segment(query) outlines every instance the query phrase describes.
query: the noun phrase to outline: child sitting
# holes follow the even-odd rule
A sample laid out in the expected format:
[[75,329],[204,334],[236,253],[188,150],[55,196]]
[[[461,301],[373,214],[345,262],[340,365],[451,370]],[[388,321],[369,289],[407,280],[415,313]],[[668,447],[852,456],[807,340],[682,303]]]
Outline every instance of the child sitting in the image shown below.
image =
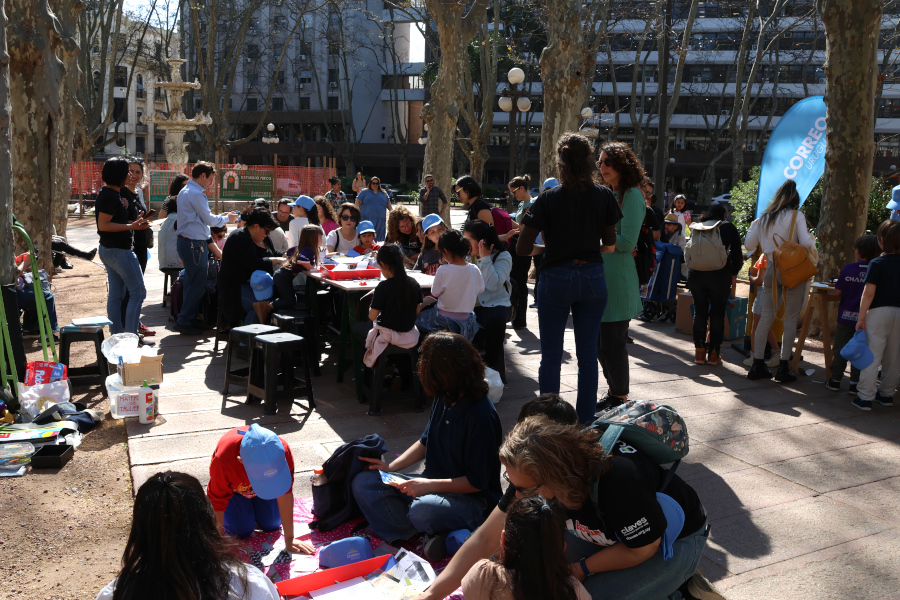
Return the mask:
[[352,249],[360,255],[364,255],[373,252],[378,251],[381,246],[375,243],[376,231],[372,222],[364,220],[359,223],[357,230],[360,244]]
[[415,326],[416,318],[420,311],[423,297],[419,283],[407,276],[403,262],[403,255],[400,247],[394,244],[386,244],[377,251],[377,262],[385,279],[378,284],[374,290],[369,312],[369,322],[356,323],[353,328],[355,334],[361,339],[365,339],[366,352],[363,361],[369,368],[373,367],[379,355],[390,345],[406,348],[414,347],[418,343],[419,333]]
[[[288,250],[287,256],[288,260],[274,273],[273,278],[276,299],[265,303],[267,306],[254,307],[266,317],[274,310],[291,309],[296,308],[296,298],[294,288],[294,281],[298,276],[319,265],[322,259],[320,249],[324,232],[319,225],[306,225],[299,231],[299,242],[297,246]],[[267,321],[261,318],[260,322],[265,324]]]
[[[856,262],[846,265],[842,270],[835,285],[835,294],[840,297],[833,349],[833,359],[830,366],[830,378],[825,384],[826,388],[833,391],[839,391],[847,361],[841,354],[841,350],[854,335],[869,262],[882,253],[876,235],[862,235],[854,244]],[[851,365],[850,384],[850,392],[855,394],[859,379],[860,371]]]
[[[758,294],[763,285],[767,268],[768,262],[767,256],[763,253],[759,252],[759,258],[750,268],[748,272],[749,283],[754,286]],[[753,316],[752,320],[750,340],[751,340],[751,355],[743,362],[744,366],[751,367],[753,362],[753,350],[755,346],[755,334],[761,315],[758,301],[755,300],[751,311]],[[766,364],[770,367],[778,367],[780,356],[780,346],[774,331],[770,328],[767,338],[767,342],[771,348],[771,355]]]
[[436,298],[437,302],[435,309],[422,311],[415,323],[426,335],[435,331],[446,330],[463,335],[470,343],[479,327],[473,310],[478,296],[484,289],[484,280],[478,267],[467,262],[466,258],[471,252],[471,244],[458,230],[447,230],[439,238],[438,245],[444,265],[438,268],[433,282],[430,296]]
[[315,202],[311,197],[304,195],[300,195],[292,205],[292,219],[289,224],[288,244],[290,247],[299,246],[299,238],[301,230],[307,225],[311,224],[318,225],[319,221]]
[[[897,275],[900,270],[900,221],[887,220],[880,225],[877,232],[878,243],[885,254],[870,260],[860,305],[856,330],[865,330],[868,348],[875,358],[870,365],[860,372],[857,395],[851,403],[861,410],[870,411],[874,400],[885,406],[893,406],[893,397],[900,380],[900,279]],[[882,381],[876,392],[876,380],[880,364],[882,368]]]
[[474,564],[462,581],[462,589],[466,600],[590,600],[591,596],[578,580],[572,575],[565,557],[564,528],[559,508],[539,495],[517,499],[509,508],[500,538],[501,546],[499,562],[483,559]]
[[422,228],[424,238],[423,247],[413,268],[429,275],[434,275],[441,264],[441,254],[437,247],[437,243],[441,235],[446,230],[446,226],[440,216],[436,214],[430,214],[420,220],[419,224]]

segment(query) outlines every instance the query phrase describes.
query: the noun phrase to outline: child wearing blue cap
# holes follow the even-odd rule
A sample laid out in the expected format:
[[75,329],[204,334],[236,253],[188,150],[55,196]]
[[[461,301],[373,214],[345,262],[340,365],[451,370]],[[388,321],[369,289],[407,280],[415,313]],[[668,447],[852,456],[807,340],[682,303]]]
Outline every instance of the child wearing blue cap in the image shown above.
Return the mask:
[[290,247],[294,247],[298,245],[301,229],[309,224],[319,225],[318,211],[314,199],[306,195],[300,195],[292,205],[293,218],[289,225],[289,230],[288,243]]
[[352,249],[360,255],[368,254],[377,251],[381,246],[375,243],[376,233],[374,225],[371,221],[362,220],[357,227],[357,231],[360,244]]
[[220,532],[239,538],[248,537],[257,527],[267,532],[283,527],[286,550],[313,554],[316,548],[309,542],[294,538],[293,507],[294,460],[288,443],[268,429],[253,424],[232,429],[219,440],[210,464],[210,478],[207,491]]
[[421,219],[419,223],[423,230],[424,239],[423,244],[423,248],[418,257],[413,269],[433,276],[442,263],[441,253],[437,246],[438,241],[441,235],[446,230],[446,226],[440,216],[436,214],[430,214]]
[[[865,330],[868,345],[874,357],[872,363],[861,372],[856,396],[851,403],[862,411],[871,411],[873,400],[884,406],[893,406],[893,397],[900,382],[900,276],[900,221],[886,220],[878,228],[877,237],[884,254],[870,261],[855,330]],[[882,381],[876,392],[876,382],[879,364],[882,368]]]

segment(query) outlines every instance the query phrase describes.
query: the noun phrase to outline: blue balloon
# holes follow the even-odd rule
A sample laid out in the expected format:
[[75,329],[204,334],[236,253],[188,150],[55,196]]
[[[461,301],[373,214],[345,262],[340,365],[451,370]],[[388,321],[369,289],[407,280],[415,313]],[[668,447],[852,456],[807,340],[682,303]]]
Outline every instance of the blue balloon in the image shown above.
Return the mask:
[[772,200],[778,188],[790,178],[796,182],[801,205],[824,173],[826,144],[826,107],[823,96],[812,96],[799,101],[781,117],[770,137],[762,162],[758,192],[756,217],[760,217]]

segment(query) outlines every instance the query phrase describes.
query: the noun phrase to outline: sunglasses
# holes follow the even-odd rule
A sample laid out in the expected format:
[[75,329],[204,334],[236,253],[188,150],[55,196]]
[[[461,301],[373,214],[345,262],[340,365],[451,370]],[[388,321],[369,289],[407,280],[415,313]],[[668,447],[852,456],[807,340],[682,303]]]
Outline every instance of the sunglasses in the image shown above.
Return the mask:
[[430,179],[429,180],[425,180],[426,185],[427,184],[432,183],[434,183],[434,180]]
[[341,220],[346,221],[359,222],[359,219],[354,216],[348,215],[347,216],[346,214],[341,216]]
[[611,159],[607,158],[608,159],[598,161],[598,165],[602,166],[613,167],[613,163],[612,163]]
[[522,488],[514,485],[510,480],[507,472],[504,472],[503,475],[504,479],[508,482],[515,492],[523,496],[528,496],[532,495],[538,491],[541,486],[541,483],[531,488]]

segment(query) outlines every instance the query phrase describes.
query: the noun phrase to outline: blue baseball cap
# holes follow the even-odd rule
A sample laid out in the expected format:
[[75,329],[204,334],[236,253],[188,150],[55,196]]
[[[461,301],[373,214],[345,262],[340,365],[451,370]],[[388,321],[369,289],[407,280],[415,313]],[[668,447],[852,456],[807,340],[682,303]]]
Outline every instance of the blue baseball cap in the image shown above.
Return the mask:
[[467,529],[461,529],[450,532],[447,536],[445,544],[448,555],[454,555],[462,546],[465,542],[473,533]]
[[544,181],[540,191],[545,191],[545,190],[554,188],[559,186],[559,181],[555,178],[549,178]]
[[842,357],[849,361],[853,366],[861,371],[868,367],[874,360],[874,355],[868,347],[865,330],[858,330],[847,344],[842,348],[840,353]]
[[295,201],[292,206],[302,207],[308,211],[313,209],[315,206],[315,201],[310,197],[306,195],[300,195]]
[[436,214],[430,214],[423,218],[423,232],[427,232],[431,228],[439,224],[443,225],[445,223],[440,216]]
[[358,224],[357,229],[357,234],[360,235],[364,233],[377,233],[372,222],[367,220],[363,220]]
[[355,536],[333,542],[321,550],[319,554],[319,564],[321,567],[332,568],[338,567],[373,558],[373,552],[369,541],[359,536]]
[[256,424],[252,424],[243,437],[240,448],[240,458],[254,492],[260,499],[267,500],[279,498],[291,490],[292,484],[292,474],[286,459],[284,445],[275,433]]
[[250,280],[250,286],[257,301],[267,300],[273,297],[273,278],[271,274],[261,270],[257,270],[252,273]]
[[900,210],[900,184],[892,189],[892,196],[891,200],[887,204],[887,208],[891,210]]

